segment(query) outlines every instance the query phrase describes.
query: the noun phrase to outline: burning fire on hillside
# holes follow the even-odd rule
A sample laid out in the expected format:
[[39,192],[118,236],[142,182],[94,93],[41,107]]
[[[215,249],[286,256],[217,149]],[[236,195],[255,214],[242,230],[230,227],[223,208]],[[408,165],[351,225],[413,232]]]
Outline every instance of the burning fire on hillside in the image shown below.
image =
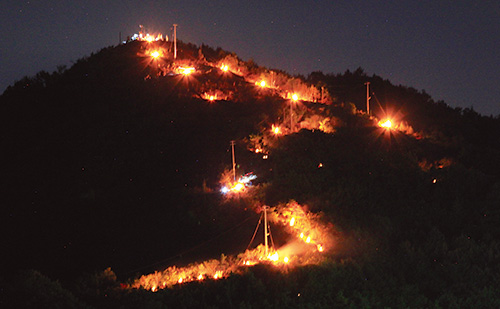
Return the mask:
[[222,255],[220,259],[214,259],[181,267],[172,266],[162,271],[157,271],[151,274],[142,276],[132,284],[130,288],[143,288],[155,292],[161,289],[168,288],[178,284],[182,284],[195,281],[216,280],[228,277],[232,274],[242,273],[246,268],[260,263],[272,265],[283,271],[287,271],[291,267],[320,263],[324,258],[324,253],[334,246],[332,228],[321,221],[320,215],[308,212],[304,207],[293,201],[286,204],[270,208],[266,207],[262,208],[268,214],[269,222],[284,229],[293,239],[280,248],[268,247],[262,244],[253,249],[249,249],[235,256],[226,256]]

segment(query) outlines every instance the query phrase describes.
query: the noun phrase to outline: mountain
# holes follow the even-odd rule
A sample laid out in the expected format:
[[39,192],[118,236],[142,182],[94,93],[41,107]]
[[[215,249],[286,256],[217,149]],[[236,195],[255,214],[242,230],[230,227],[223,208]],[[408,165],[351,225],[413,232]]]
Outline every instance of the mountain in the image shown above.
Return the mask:
[[[500,117],[483,117],[471,109],[452,109],[443,102],[434,102],[428,93],[365,74],[362,69],[340,74],[314,72],[306,77],[264,68],[221,49],[178,42],[178,59],[173,59],[170,41],[133,41],[107,48],[51,73],[42,72],[18,81],[0,96],[3,164],[1,222],[4,237],[1,245],[8,253],[0,283],[10,297],[6,304],[18,306],[45,301],[47,305],[108,307],[112,306],[139,307],[158,305],[183,306],[298,307],[365,306],[428,307],[499,306],[500,227]],[[120,287],[128,279],[173,265],[183,266],[201,260],[244,251],[259,217],[254,205],[280,206],[293,200],[321,217],[333,229],[337,242],[322,262],[283,271],[263,263],[221,280],[185,284],[154,293]],[[255,173],[254,190],[250,197],[229,199],[219,192],[221,175],[233,167],[230,141],[234,141],[238,175]],[[366,102],[365,82],[370,82],[372,116],[364,113]],[[389,129],[379,126],[389,117],[395,126]],[[277,230],[277,243],[288,237]]]

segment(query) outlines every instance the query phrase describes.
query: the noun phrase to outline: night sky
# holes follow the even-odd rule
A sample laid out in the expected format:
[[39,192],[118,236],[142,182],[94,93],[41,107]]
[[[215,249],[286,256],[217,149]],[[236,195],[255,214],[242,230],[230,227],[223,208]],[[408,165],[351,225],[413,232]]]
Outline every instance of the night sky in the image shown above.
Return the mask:
[[3,1],[0,11],[0,92],[24,76],[36,74],[39,70],[54,71],[57,65],[68,65],[105,47],[118,44],[120,31],[123,38],[138,32],[140,23],[150,32],[170,35],[173,22],[178,24],[178,38],[185,42],[208,45],[235,52],[244,60],[253,59],[257,64],[286,71],[292,74],[306,74],[319,70],[325,73],[341,73],[361,67],[370,75],[375,74],[394,83],[423,89],[436,100],[443,100],[451,106],[472,107],[483,115],[500,115],[500,1],[351,1],[124,1]]

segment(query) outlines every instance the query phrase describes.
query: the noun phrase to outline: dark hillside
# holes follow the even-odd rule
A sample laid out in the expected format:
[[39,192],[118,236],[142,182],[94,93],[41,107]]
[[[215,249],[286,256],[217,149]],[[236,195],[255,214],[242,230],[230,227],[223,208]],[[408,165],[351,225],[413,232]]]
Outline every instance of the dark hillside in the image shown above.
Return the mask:
[[[395,85],[377,76],[368,76],[360,69],[339,74],[312,73],[306,78],[269,70],[219,48],[179,43],[179,60],[171,59],[169,42],[154,43],[165,50],[165,56],[152,59],[149,43],[136,41],[104,49],[52,73],[42,72],[17,82],[0,96],[0,128],[2,132],[2,204],[1,208],[2,246],[7,253],[0,280],[1,292],[14,294],[7,306],[37,305],[37,299],[46,299],[47,305],[108,307],[199,306],[280,307],[498,307],[500,291],[500,117],[483,117],[472,109],[452,109],[443,102],[435,102],[426,92]],[[313,214],[322,214],[340,240],[324,262],[280,271],[264,263],[219,281],[194,282],[155,292],[139,289],[126,290],[119,284],[135,276],[170,266],[243,252],[259,218],[254,203],[274,206],[292,200],[307,206]],[[221,174],[232,166],[230,140],[236,141],[237,174],[253,172],[257,175],[255,197],[227,200],[219,193]],[[373,118],[360,111],[365,109],[365,81],[371,82]],[[402,126],[400,130],[380,128],[376,123],[389,115]],[[290,103],[292,90],[312,99]],[[222,60],[232,64],[234,70],[223,73],[219,66]],[[180,73],[180,65],[197,69],[192,75]],[[260,80],[267,80],[271,86],[258,87]],[[271,134],[275,125],[284,132]]]

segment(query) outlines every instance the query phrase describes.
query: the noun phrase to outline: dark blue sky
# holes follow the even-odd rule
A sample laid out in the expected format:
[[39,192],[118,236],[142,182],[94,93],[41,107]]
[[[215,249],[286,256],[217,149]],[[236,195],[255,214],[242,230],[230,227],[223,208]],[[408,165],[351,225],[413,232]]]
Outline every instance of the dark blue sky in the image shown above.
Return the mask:
[[170,34],[172,23],[178,23],[178,39],[197,44],[203,43],[235,52],[245,60],[252,58],[260,65],[306,75],[319,69],[325,73],[340,73],[362,67],[369,75],[376,74],[394,83],[413,87],[419,90],[425,89],[435,100],[443,100],[451,106],[470,107],[485,115],[500,115],[500,0],[470,1],[294,1],[160,1],[3,1],[0,11],[0,92],[15,81],[27,75],[33,75],[40,70],[55,71],[57,65],[67,65],[104,47],[117,44],[120,30],[123,37],[138,32],[138,25],[143,24],[149,31]]

